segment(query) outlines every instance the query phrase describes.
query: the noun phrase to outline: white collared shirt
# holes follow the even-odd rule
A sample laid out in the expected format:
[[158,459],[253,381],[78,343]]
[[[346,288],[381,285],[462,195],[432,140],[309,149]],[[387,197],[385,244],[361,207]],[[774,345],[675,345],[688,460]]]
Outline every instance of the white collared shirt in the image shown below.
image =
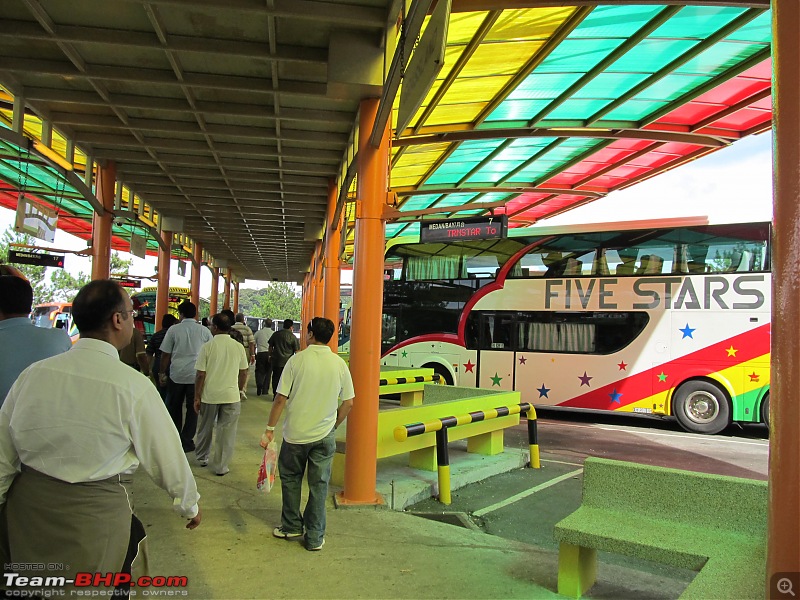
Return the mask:
[[170,353],[170,379],[177,384],[194,384],[196,375],[195,364],[201,347],[206,343],[212,340],[213,336],[207,327],[203,326],[195,320],[190,318],[184,318],[181,322],[169,328],[160,347],[162,353]]
[[7,492],[22,463],[35,470],[68,483],[96,481],[134,472],[140,464],[173,499],[175,509],[185,518],[197,515],[199,494],[176,429],[156,389],[148,379],[120,361],[116,348],[104,341],[82,337],[69,352],[35,363],[21,374],[13,386],[0,412],[0,507],[5,503]]

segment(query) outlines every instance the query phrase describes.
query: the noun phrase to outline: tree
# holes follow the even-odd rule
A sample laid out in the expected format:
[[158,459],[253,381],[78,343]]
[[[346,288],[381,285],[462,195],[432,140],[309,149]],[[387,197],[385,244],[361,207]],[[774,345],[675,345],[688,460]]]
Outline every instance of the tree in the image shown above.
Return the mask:
[[257,306],[252,315],[256,317],[278,319],[288,319],[299,320],[301,307],[301,298],[292,285],[285,282],[275,282],[270,284],[264,289]]
[[[48,301],[49,291],[45,281],[45,272],[46,268],[42,266],[15,264],[18,269],[23,272],[29,281],[33,289],[33,304],[35,305]],[[15,243],[31,245],[35,245],[37,240],[30,235],[14,231],[13,227],[9,227],[3,234],[0,244],[0,263],[8,263],[8,253],[10,244]]]
[[[90,276],[80,271],[76,277],[61,268],[52,274],[50,280],[50,301],[59,302],[71,302],[79,290],[91,280]],[[132,264],[132,260],[123,260],[117,252],[111,254],[110,271],[113,276],[127,276],[129,269]],[[132,290],[128,290],[130,294]]]

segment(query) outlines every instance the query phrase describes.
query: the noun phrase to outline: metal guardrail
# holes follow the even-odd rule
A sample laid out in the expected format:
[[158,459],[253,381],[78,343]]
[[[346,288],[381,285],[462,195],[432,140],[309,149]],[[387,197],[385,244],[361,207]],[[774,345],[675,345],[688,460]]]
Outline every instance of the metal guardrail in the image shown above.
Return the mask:
[[439,383],[442,378],[440,374],[433,374],[435,375],[408,377],[392,378],[380,379],[379,386],[398,385],[413,383],[434,382]]
[[535,410],[532,404],[527,402],[512,406],[503,406],[484,411],[475,411],[463,415],[442,417],[434,420],[422,423],[412,423],[395,427],[394,432],[395,441],[402,442],[411,437],[432,432],[436,432],[436,441],[439,493],[439,501],[447,505],[451,504],[451,496],[450,473],[448,443],[448,428],[516,414],[528,413],[528,436],[530,451],[530,460],[529,467],[534,468],[541,468],[538,441],[537,423]]

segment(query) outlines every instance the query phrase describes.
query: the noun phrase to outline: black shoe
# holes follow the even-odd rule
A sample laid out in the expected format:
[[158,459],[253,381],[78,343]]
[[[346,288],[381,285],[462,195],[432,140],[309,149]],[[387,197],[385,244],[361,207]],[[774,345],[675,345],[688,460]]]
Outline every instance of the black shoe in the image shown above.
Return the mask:
[[259,396],[263,393],[262,392],[261,388],[257,388],[257,392],[256,395]]

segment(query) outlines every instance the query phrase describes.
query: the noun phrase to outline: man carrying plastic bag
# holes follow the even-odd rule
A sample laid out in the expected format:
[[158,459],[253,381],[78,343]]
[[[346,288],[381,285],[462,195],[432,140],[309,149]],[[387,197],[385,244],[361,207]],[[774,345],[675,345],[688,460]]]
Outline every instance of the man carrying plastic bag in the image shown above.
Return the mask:
[[[335,429],[344,421],[352,407],[354,392],[352,380],[347,364],[326,345],[336,331],[333,321],[317,316],[307,325],[308,348],[291,357],[284,368],[261,445],[266,448],[273,442],[275,427],[285,407],[287,412],[283,428],[283,440],[278,460],[281,475],[282,503],[281,525],[273,530],[274,537],[290,540],[305,536],[306,548],[311,551],[320,551],[325,541],[326,516],[325,507],[335,447]],[[302,516],[300,512],[302,476],[307,467],[309,498]]]

